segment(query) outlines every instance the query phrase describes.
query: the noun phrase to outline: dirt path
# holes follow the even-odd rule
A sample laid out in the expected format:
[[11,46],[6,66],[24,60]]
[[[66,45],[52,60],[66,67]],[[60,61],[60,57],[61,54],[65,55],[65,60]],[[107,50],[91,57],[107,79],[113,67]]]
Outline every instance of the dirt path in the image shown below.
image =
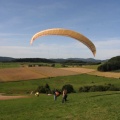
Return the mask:
[[29,96],[7,96],[1,93],[0,94],[0,100],[5,100],[14,99],[23,98],[27,98]]

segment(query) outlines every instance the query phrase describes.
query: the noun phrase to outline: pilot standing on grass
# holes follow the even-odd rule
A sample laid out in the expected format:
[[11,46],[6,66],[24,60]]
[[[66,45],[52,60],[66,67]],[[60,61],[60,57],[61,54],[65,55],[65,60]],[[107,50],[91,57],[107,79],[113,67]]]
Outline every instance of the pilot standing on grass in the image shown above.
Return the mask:
[[67,90],[65,89],[63,90],[63,94],[62,103],[63,103],[67,101]]

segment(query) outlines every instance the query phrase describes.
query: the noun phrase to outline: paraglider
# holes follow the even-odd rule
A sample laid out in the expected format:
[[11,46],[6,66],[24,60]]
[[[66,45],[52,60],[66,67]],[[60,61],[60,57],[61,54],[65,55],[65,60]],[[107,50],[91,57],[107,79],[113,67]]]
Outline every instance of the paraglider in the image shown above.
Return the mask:
[[72,30],[65,29],[61,28],[53,28],[51,29],[44,30],[39,32],[34,35],[33,36],[30,42],[30,44],[32,44],[34,40],[38,38],[39,37],[49,35],[58,35],[70,37],[75,39],[81,42],[89,48],[92,52],[95,57],[96,51],[96,47],[95,46],[88,38],[81,34]]

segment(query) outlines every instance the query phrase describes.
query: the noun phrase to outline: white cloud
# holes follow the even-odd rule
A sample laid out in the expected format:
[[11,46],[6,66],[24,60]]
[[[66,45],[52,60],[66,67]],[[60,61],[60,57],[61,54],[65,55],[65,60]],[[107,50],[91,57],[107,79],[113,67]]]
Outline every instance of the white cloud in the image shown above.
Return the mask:
[[116,49],[120,48],[120,39],[114,38],[111,39],[107,40],[109,39],[105,40],[97,41],[95,43],[97,48],[102,49],[113,49],[114,47],[114,49],[118,48]]
[[97,51],[96,57],[100,59],[108,59],[113,57],[116,56],[120,55],[120,39],[114,38],[110,39],[108,41],[108,39],[104,41],[103,40],[101,41],[96,41],[95,43]]
[[100,59],[104,59],[102,60],[107,59],[117,56],[120,56],[120,49],[113,49],[109,50],[105,49],[107,50],[103,49],[104,50],[100,49],[102,50],[97,51],[96,58]]
[[[36,57],[45,58],[71,58],[69,57],[75,58],[73,57],[82,58],[94,58],[91,52],[86,46],[81,43],[80,43],[77,41],[72,41],[72,42],[65,44],[52,43],[48,44],[49,43],[34,44],[31,46],[24,46],[26,47],[20,46],[0,46],[0,56],[7,56],[17,58],[27,58],[31,57],[32,58]],[[112,39],[108,41],[96,41],[95,44],[97,51],[95,58],[96,59],[103,59],[101,60],[112,58],[112,57],[120,55],[120,49],[119,44],[120,46],[120,40],[118,39]]]
[[[79,44],[75,42],[76,43],[71,43],[66,45],[65,43],[65,45],[53,44],[40,44],[37,46],[33,46],[35,45],[26,47],[20,46],[0,46],[0,55],[3,56],[9,56],[17,58],[24,57],[38,57],[53,58],[62,58],[75,57],[79,56],[80,58],[79,54],[80,56],[80,53],[82,58],[82,54],[84,55],[83,53],[87,51],[90,51],[84,47],[83,47],[84,45]],[[92,57],[92,54],[91,55]]]

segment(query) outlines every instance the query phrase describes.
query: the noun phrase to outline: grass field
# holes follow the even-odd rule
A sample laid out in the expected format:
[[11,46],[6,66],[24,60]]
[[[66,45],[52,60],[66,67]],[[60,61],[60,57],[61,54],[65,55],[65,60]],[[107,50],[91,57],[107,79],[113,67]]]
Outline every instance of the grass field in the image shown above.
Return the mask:
[[[15,96],[13,95],[22,96],[28,96],[27,98],[23,98],[6,100],[1,100],[0,103],[0,120],[35,120],[39,119],[42,120],[120,120],[120,101],[120,91],[95,92],[78,93],[79,87],[86,86],[99,85],[112,84],[115,86],[120,88],[120,76],[119,71],[116,75],[116,73],[108,73],[106,72],[104,73],[96,71],[96,67],[88,66],[90,68],[64,68],[38,67],[21,67],[16,65],[14,69],[10,64],[10,68],[6,68],[4,64],[4,69],[0,69],[0,93],[4,93],[9,96]],[[55,102],[53,99],[53,95],[49,96],[46,94],[40,94],[39,98],[34,96],[35,95],[30,95],[31,91],[32,91],[36,90],[38,86],[43,86],[47,83],[48,83],[52,91],[54,88],[61,89],[63,85],[68,84],[74,85],[73,86],[74,90],[75,88],[76,93],[74,93],[68,94],[68,101],[64,104],[60,101],[62,101],[62,96],[58,96],[60,97]]]
[[15,68],[20,67],[20,63],[8,62],[0,62],[0,69],[7,68]]
[[0,120],[38,120],[36,119],[43,120],[58,120],[56,119],[63,120],[119,120],[120,118],[120,110],[119,108],[120,104],[119,100],[120,96],[120,93],[118,92],[105,92],[101,93],[100,92],[96,93],[81,93],[69,94],[68,98],[69,102],[68,100],[65,104],[61,103],[62,96],[61,98],[61,96],[56,100],[58,101],[53,101],[53,96],[41,95],[38,97],[27,98],[14,100],[0,101]]
[[[26,119],[33,120],[38,120],[36,119],[45,120],[57,120],[55,119],[64,120],[115,120],[119,120],[120,118],[120,110],[119,108],[120,104],[119,99],[120,101],[120,92],[115,91],[99,92],[78,93],[78,89],[80,86],[91,85],[102,85],[111,83],[118,87],[120,87],[120,80],[118,79],[112,78],[108,78],[82,74],[83,75],[79,75],[60,77],[50,78],[26,81],[9,82],[1,83],[0,84],[0,91],[2,92],[12,94],[10,93],[21,95],[22,94],[29,96],[29,98],[25,98],[9,100],[0,101],[0,120],[28,120]],[[68,94],[68,100],[65,104],[61,103],[62,97],[60,95],[56,102],[53,99],[53,95],[49,96],[45,94],[40,94],[39,98],[34,96],[35,95],[31,95],[27,94],[32,90],[35,90],[38,86],[39,85],[46,85],[44,84],[48,83],[51,89],[56,88],[57,88],[61,89],[64,84],[69,84],[73,85],[74,89],[75,89],[76,93]]]
[[114,84],[116,86],[120,86],[120,80],[118,79],[112,78],[108,78],[96,76],[92,75],[83,74],[79,75],[63,76],[47,78],[40,79],[36,79],[23,81],[7,82],[0,82],[0,91],[1,93],[8,92],[13,93],[17,91],[18,92],[23,92],[21,91],[25,92],[23,94],[27,92],[31,92],[30,91],[35,89],[40,85],[45,85],[47,82],[50,86],[52,90],[53,89],[56,88],[61,89],[64,84],[72,84],[74,87],[77,92],[79,88],[79,87],[87,85],[97,85]]

